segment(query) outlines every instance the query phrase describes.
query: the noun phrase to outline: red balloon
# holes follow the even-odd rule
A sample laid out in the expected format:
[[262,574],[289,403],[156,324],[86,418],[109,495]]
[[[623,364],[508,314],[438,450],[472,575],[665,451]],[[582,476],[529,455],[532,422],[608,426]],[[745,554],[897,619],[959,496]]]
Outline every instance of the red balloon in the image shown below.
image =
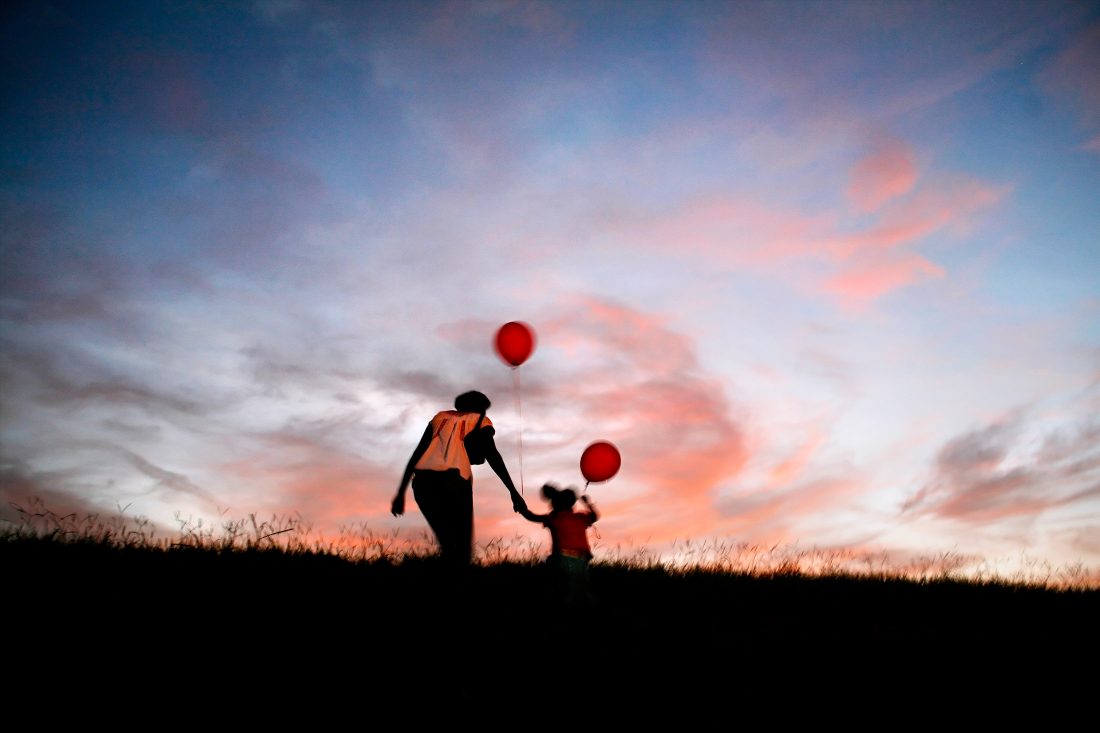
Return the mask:
[[580,461],[581,472],[588,482],[600,482],[608,480],[617,473],[621,465],[621,455],[614,445],[606,441],[592,442],[583,452]]
[[507,363],[516,368],[527,360],[535,348],[535,340],[534,331],[525,323],[513,321],[506,323],[498,330],[495,340],[495,345],[498,355]]

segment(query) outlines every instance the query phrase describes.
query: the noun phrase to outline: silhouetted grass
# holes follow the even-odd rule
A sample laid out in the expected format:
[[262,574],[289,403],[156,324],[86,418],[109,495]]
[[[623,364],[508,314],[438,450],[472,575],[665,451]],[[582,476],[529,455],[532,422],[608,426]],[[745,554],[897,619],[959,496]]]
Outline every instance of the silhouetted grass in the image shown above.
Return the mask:
[[340,695],[339,701],[408,702],[425,686],[451,705],[500,704],[500,695],[541,695],[549,684],[572,679],[620,702],[648,703],[647,690],[684,700],[701,694],[735,696],[766,685],[802,680],[819,687],[879,685],[886,677],[932,666],[941,674],[1023,675],[1023,662],[1045,664],[1045,674],[1068,674],[1067,657],[1086,659],[1097,652],[1100,593],[1079,570],[1043,579],[957,578],[949,558],[899,574],[859,557],[819,558],[810,551],[687,545],[677,562],[661,561],[643,548],[602,548],[591,569],[595,606],[563,609],[551,597],[540,544],[494,539],[478,547],[476,564],[458,574],[438,563],[428,535],[405,537],[358,526],[324,538],[298,517],[260,521],[253,515],[211,526],[181,518],[178,533],[166,537],[141,518],[58,515],[33,502],[0,532],[6,588],[5,653],[31,695],[36,676],[49,678],[43,689],[108,688],[123,693],[242,696],[259,705]]
[[[16,519],[0,521],[0,543],[29,541],[166,551],[188,549],[219,554],[270,550],[283,555],[329,556],[354,563],[400,563],[432,557],[436,550],[432,536],[425,530],[412,534],[376,531],[365,523],[342,526],[335,535],[320,533],[301,516],[275,516],[261,520],[253,513],[237,518],[223,516],[217,524],[176,514],[177,530],[169,535],[144,517],[128,517],[125,506],[109,517],[98,514],[57,514],[35,498],[25,506],[12,504]],[[1089,570],[1081,563],[1057,567],[1039,559],[1021,560],[1022,568],[1006,573],[986,564],[979,558],[948,551],[899,561],[881,553],[775,545],[770,547],[714,540],[677,542],[663,558],[646,547],[605,546],[595,541],[596,567],[619,567],[631,570],[658,570],[666,574],[749,576],[759,579],[781,577],[864,579],[870,581],[911,581],[924,584],[945,582],[1065,590],[1100,590],[1100,570]],[[500,564],[538,565],[545,557],[544,545],[518,535],[510,539],[496,537],[475,546],[475,563],[482,567]]]

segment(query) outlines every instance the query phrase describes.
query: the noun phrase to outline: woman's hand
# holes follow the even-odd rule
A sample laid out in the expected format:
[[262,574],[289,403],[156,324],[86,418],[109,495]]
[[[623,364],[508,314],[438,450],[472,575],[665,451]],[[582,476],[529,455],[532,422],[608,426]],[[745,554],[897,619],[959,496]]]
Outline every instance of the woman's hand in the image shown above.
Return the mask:
[[405,497],[404,493],[398,493],[394,498],[391,505],[391,513],[395,516],[401,516],[405,510]]

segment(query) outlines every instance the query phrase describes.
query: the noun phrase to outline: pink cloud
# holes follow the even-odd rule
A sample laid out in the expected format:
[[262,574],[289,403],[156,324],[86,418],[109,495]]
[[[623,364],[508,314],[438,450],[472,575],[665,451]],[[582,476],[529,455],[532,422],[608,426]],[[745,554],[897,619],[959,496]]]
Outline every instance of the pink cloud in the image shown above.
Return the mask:
[[812,253],[812,243],[833,225],[834,216],[814,215],[767,205],[747,198],[712,195],[693,198],[683,202],[675,211],[645,223],[641,235],[664,249],[695,254],[728,264],[771,264]]
[[917,170],[912,151],[907,145],[899,141],[890,141],[856,163],[851,172],[847,195],[861,212],[868,212],[876,210],[889,200],[905,194],[911,191],[917,179]]
[[913,195],[889,204],[881,211],[872,225],[860,231],[830,236],[826,248],[835,258],[843,260],[869,250],[886,250],[910,244],[944,228],[965,231],[974,216],[1001,200],[1009,192],[1009,187],[996,187],[967,177],[957,176],[938,176],[924,183]]
[[609,520],[601,525],[615,536],[629,528],[632,535],[676,535],[715,520],[714,491],[721,483],[738,473],[749,456],[742,429],[734,417],[720,381],[701,373],[691,341],[654,316],[620,304],[593,298],[580,298],[565,314],[540,326],[545,341],[591,355],[577,371],[561,380],[566,385],[556,391],[558,402],[573,406],[577,414],[577,452],[593,439],[608,439],[620,449],[624,464],[614,483],[633,487],[629,499],[612,500],[605,508]]
[[[917,182],[915,167],[907,167],[908,151],[899,143],[880,160],[855,164],[868,170],[854,175],[868,183],[855,195],[864,204],[874,203],[874,211],[865,211],[855,227],[842,227],[838,214],[808,212],[767,205],[740,197],[702,196],[689,199],[672,211],[644,218],[642,223],[626,224],[632,246],[642,243],[669,254],[696,257],[720,265],[781,275],[785,282],[798,282],[811,291],[827,294],[846,307],[861,307],[890,293],[926,279],[946,276],[944,268],[912,250],[925,239],[939,232],[965,234],[981,213],[1000,201],[1010,189],[962,176],[934,176]],[[878,176],[878,189],[870,185]]]
[[769,474],[769,486],[776,488],[785,486],[801,476],[810,460],[827,437],[821,430],[814,430],[812,434],[790,455],[772,468]]
[[845,307],[859,308],[887,294],[925,279],[945,277],[946,273],[943,267],[910,250],[923,239],[942,230],[965,233],[979,213],[998,202],[1008,191],[1008,187],[995,187],[966,177],[936,177],[910,195],[889,202],[880,211],[874,224],[862,231],[830,237],[824,247],[839,265],[838,271],[821,282],[821,291],[835,298]]
[[858,263],[846,267],[837,275],[826,280],[822,287],[823,291],[833,296],[843,305],[849,308],[858,308],[880,297],[923,279],[943,277],[945,273],[943,268],[917,255],[903,255],[882,257],[865,257]]
[[[721,381],[702,372],[691,340],[653,314],[600,298],[577,297],[554,317],[537,320],[540,346],[571,354],[566,372],[556,376],[557,387],[551,392],[525,381],[524,411],[551,423],[549,440],[527,444],[528,461],[541,462],[541,475],[532,476],[529,464],[525,492],[534,509],[542,511],[536,488],[545,480],[580,484],[575,458],[592,439],[611,439],[623,456],[623,469],[609,484],[590,487],[607,519],[599,527],[606,543],[646,536],[677,537],[721,519],[715,507],[715,489],[740,471],[749,455],[739,422],[734,418]],[[331,436],[310,427],[308,434],[286,430],[265,436],[262,449],[220,468],[222,473],[242,487],[236,494],[254,510],[302,516],[318,529],[330,534],[350,522],[366,522],[377,528],[412,527],[414,532],[428,529],[411,497],[402,520],[389,517],[389,504],[412,445],[403,447],[398,461],[380,465],[330,443]],[[497,477],[484,467],[475,470],[475,540],[480,544],[502,537],[525,536],[540,544],[542,528],[517,518]],[[457,345],[487,351],[486,336],[497,324],[460,321],[441,327],[440,333]],[[506,414],[501,415],[499,443],[517,485],[520,477]],[[558,461],[555,453],[571,457]]]
[[389,506],[399,478],[389,466],[378,466],[366,460],[305,437],[283,433],[276,433],[266,437],[264,450],[258,454],[241,458],[219,468],[225,475],[254,487],[264,495],[254,497],[250,505],[275,514],[299,514],[321,531],[333,532],[343,523],[369,517],[385,517],[389,515]]

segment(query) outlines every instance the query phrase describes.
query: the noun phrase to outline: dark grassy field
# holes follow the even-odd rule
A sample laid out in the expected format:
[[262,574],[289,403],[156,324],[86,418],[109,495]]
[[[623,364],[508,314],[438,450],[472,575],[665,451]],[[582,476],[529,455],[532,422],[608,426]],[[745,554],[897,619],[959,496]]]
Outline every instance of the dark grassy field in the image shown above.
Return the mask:
[[520,701],[547,705],[560,690],[570,704],[629,709],[635,713],[681,706],[715,710],[751,705],[758,695],[784,691],[796,702],[813,696],[838,701],[887,694],[899,697],[975,694],[979,688],[1034,697],[1051,686],[1071,700],[1077,686],[1095,678],[1100,647],[1100,590],[1050,590],[1022,585],[786,574],[752,575],[597,562],[591,570],[596,606],[585,610],[561,610],[548,603],[546,577],[535,561],[478,564],[459,576],[446,572],[430,557],[353,562],[332,554],[251,549],[125,547],[103,542],[11,537],[0,543],[5,586],[5,655],[20,674],[8,686],[9,700],[64,701],[68,696],[167,705],[218,704],[232,709],[303,715],[314,709],[397,709],[428,714],[470,715]]

